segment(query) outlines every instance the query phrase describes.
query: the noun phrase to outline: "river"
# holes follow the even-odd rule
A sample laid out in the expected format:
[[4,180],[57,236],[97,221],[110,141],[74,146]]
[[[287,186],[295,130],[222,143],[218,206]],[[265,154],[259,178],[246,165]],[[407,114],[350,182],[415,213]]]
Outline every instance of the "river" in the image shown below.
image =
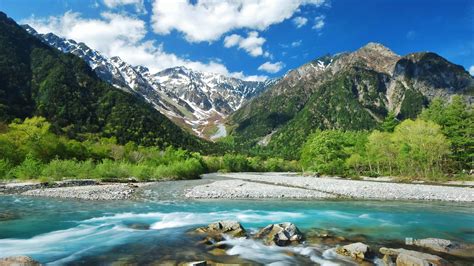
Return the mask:
[[304,232],[309,232],[315,228],[327,230],[348,238],[360,239],[375,246],[392,245],[401,245],[407,237],[418,238],[435,237],[474,242],[474,216],[472,204],[429,202],[362,201],[323,200],[319,201],[261,200],[187,200],[180,197],[180,189],[187,186],[209,182],[208,180],[168,182],[145,189],[143,198],[127,201],[83,201],[64,199],[36,198],[21,196],[0,196],[0,217],[10,217],[0,220],[0,256],[27,255],[43,263],[55,265],[68,264],[73,265],[118,264],[156,264],[202,260],[229,262],[244,261],[259,264],[278,263],[282,265],[305,264],[313,262],[331,265],[331,263],[351,264],[335,257],[330,251],[330,246],[318,245],[309,251],[303,247],[282,248],[268,247],[252,240],[240,240],[230,241],[229,256],[218,256],[208,253],[206,248],[196,244],[199,240],[196,236],[186,233],[194,228],[219,220],[238,220],[248,231],[254,231],[269,224],[288,221],[294,223]]

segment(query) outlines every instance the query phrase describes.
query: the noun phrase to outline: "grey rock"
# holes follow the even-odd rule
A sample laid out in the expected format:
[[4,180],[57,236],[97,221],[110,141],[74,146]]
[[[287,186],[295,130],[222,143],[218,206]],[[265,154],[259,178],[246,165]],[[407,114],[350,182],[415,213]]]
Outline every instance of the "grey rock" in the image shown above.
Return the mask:
[[434,251],[462,257],[474,257],[474,245],[472,244],[464,243],[445,239],[433,238],[426,238],[424,239],[416,239],[413,241],[413,245],[420,247],[426,248],[430,249]]
[[426,253],[411,250],[401,249],[403,248],[395,249],[382,247],[379,251],[385,255],[383,260],[391,261],[395,261],[397,266],[442,266],[451,265],[449,262],[438,256]]
[[256,234],[256,238],[261,239],[267,244],[275,244],[279,246],[286,246],[292,243],[298,243],[303,240],[304,236],[300,231],[294,224],[289,222],[274,224],[269,225],[262,229]]
[[342,255],[351,257],[355,259],[362,260],[367,259],[370,255],[371,251],[369,246],[363,243],[359,242],[355,243],[353,243],[348,245],[337,247],[335,251],[339,254]]

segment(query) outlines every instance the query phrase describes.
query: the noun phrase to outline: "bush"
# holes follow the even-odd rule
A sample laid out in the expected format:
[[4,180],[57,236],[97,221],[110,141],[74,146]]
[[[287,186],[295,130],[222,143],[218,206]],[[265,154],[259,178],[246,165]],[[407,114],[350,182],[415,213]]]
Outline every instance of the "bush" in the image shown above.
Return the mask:
[[10,172],[13,167],[13,166],[9,161],[4,159],[0,159],[0,179],[9,179],[10,175]]
[[11,170],[11,173],[12,177],[25,180],[38,178],[41,174],[42,169],[44,165],[39,161],[35,159],[31,156],[30,155],[26,157],[26,158],[22,163]]
[[54,159],[49,164],[45,165],[42,171],[41,175],[46,178],[50,178],[58,180],[65,178],[91,178],[93,174],[94,170],[94,165],[91,160],[81,162],[73,160],[62,160]]

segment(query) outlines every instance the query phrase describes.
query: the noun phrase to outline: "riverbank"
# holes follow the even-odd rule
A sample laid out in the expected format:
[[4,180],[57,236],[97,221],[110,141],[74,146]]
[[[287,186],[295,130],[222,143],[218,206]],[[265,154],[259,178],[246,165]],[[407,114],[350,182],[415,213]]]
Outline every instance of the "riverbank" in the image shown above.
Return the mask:
[[153,182],[145,183],[104,183],[93,180],[67,180],[49,183],[27,182],[19,182],[3,184],[0,184],[0,194],[13,194],[20,195],[59,198],[68,198],[86,200],[124,200],[132,198],[138,189],[153,184]]
[[471,183],[453,185],[447,184],[437,184],[397,183],[385,178],[379,179],[351,180],[334,177],[322,177],[302,176],[295,173],[214,173],[204,175],[198,180],[166,181],[159,182],[107,183],[94,180],[72,180],[47,183],[22,182],[16,183],[0,183],[0,194],[17,194],[21,195],[88,200],[95,200],[160,199],[165,198],[190,199],[318,199],[400,200],[417,200],[463,202],[474,202],[474,188]]
[[328,199],[339,198],[389,200],[428,200],[462,202],[474,202],[474,188],[468,186],[466,187],[442,185],[414,184],[343,179],[320,177],[301,176],[296,174],[278,173],[230,173],[218,175],[230,181],[216,181],[210,184],[197,186],[185,193],[187,198],[231,198],[235,199],[256,198],[261,198]]

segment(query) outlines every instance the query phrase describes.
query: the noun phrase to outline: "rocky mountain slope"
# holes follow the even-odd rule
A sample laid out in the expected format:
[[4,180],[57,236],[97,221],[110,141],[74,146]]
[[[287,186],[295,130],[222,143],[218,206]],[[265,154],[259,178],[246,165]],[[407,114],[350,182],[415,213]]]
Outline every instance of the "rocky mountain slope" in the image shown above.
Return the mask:
[[194,71],[183,67],[176,67],[163,70],[157,73],[151,73],[146,67],[138,66],[132,66],[118,57],[109,58],[97,51],[90,48],[83,43],[78,43],[73,40],[67,40],[51,33],[45,34],[39,34],[29,25],[22,26],[31,34],[37,37],[45,43],[65,53],[71,53],[80,57],[87,62],[100,78],[121,89],[130,92],[135,92],[142,96],[158,110],[176,123],[192,131],[200,137],[209,137],[217,124],[251,98],[258,95],[275,81],[269,80],[265,82],[246,81],[217,74]]
[[336,128],[354,130],[374,128],[391,110],[400,118],[414,118],[429,101],[437,97],[448,99],[455,94],[464,95],[467,101],[473,102],[474,80],[463,67],[453,64],[436,54],[427,52],[415,53],[404,56],[400,56],[380,44],[370,43],[356,51],[317,59],[289,72],[271,88],[241,108],[229,117],[229,123],[233,129],[231,133],[237,141],[246,143],[246,149],[257,145],[264,146],[287,157],[298,157],[299,148],[309,134],[317,129],[332,129]]
[[[131,141],[138,144],[165,147],[171,145],[192,150],[200,150],[206,143],[181,129],[166,117],[153,108],[140,97],[119,90],[98,78],[87,64],[80,58],[72,54],[65,54],[45,44],[31,35],[5,14],[0,11],[0,122],[7,123],[16,118],[22,119],[33,116],[43,116],[50,122],[54,131],[69,137],[81,139],[88,137],[115,137],[118,143],[124,144]],[[91,59],[99,59],[98,55],[93,51],[85,49],[81,50]],[[100,68],[107,69],[109,65],[103,64]]]

